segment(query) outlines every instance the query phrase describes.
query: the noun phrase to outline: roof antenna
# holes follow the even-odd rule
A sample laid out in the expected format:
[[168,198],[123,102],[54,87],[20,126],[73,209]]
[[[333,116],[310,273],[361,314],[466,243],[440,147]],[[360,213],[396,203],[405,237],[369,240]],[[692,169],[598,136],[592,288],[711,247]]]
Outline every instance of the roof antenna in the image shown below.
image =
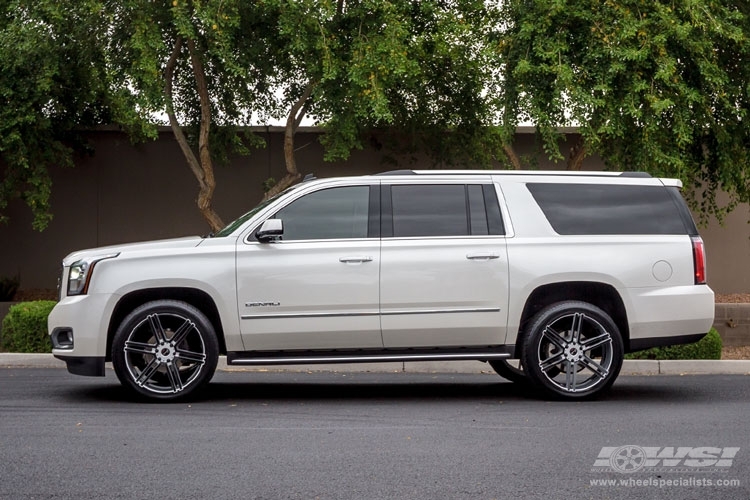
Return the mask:
[[313,173],[309,173],[305,175],[302,181],[303,183],[306,182],[317,179]]

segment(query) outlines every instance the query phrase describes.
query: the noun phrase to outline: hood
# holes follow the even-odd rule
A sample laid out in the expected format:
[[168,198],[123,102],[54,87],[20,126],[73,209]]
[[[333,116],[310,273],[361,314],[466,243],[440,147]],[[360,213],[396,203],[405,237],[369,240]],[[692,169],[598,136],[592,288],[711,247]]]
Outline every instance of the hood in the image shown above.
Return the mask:
[[126,244],[101,247],[76,251],[66,256],[63,260],[63,266],[68,266],[77,261],[87,257],[103,256],[113,254],[131,253],[145,251],[151,251],[163,249],[175,249],[195,247],[199,245],[204,239],[199,236],[185,237]]

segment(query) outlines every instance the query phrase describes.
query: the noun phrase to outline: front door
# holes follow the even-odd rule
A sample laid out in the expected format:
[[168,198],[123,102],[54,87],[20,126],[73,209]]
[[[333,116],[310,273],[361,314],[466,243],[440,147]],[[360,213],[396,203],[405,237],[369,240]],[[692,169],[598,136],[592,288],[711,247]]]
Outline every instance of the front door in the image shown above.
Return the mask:
[[335,349],[383,347],[379,319],[379,289],[380,243],[377,235],[372,235],[370,192],[377,194],[377,190],[367,185],[345,185],[332,187],[325,187],[297,198],[272,216],[283,222],[283,237],[279,242],[263,243],[250,239],[238,243],[237,258],[237,285],[242,337],[246,350]]

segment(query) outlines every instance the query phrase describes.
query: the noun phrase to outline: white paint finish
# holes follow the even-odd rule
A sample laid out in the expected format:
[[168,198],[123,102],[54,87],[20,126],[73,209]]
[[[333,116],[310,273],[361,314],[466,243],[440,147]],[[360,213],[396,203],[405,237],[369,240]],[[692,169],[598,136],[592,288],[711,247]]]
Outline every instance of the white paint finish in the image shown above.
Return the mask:
[[53,349],[52,353],[73,356],[91,357],[96,356],[106,356],[106,335],[109,319],[120,296],[111,294],[91,294],[63,298],[53,309],[48,317],[48,327],[50,334],[55,327],[67,327],[73,329],[74,341],[74,349]]
[[628,318],[630,325],[631,339],[640,339],[652,337],[664,337],[697,334],[708,332],[712,325],[714,312],[714,293],[707,285],[686,285],[682,286],[645,288],[628,290]]
[[[238,308],[241,316],[240,329],[246,350],[272,349],[319,349],[373,347],[382,347],[379,317],[380,242],[376,239],[368,240],[341,240],[238,244],[237,251]],[[369,257],[361,262],[340,262],[351,256]],[[271,302],[280,305],[247,307],[246,303]],[[283,317],[286,315],[307,315],[307,317]]]
[[[381,302],[383,340],[386,347],[481,345],[501,344],[505,337],[505,327],[507,315],[508,265],[504,237],[470,237],[466,238],[404,238],[382,239]],[[467,258],[478,255],[497,256],[490,259],[475,259]]]
[[652,273],[655,279],[660,282],[665,282],[669,280],[673,274],[673,270],[671,266],[666,260],[660,260],[653,264],[655,265],[652,268]]

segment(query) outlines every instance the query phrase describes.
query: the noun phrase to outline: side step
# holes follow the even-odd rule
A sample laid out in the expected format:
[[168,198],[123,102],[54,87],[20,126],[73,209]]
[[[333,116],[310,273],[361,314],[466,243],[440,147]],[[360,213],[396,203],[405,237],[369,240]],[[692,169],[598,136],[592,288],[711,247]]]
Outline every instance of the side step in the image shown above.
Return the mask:
[[287,351],[267,352],[260,351],[240,352],[228,352],[227,357],[227,365],[271,365],[304,364],[354,363],[429,361],[446,361],[469,360],[487,361],[497,359],[510,359],[513,346],[503,346],[503,349],[481,350],[473,350],[463,349],[459,351],[417,350],[412,352],[406,351],[369,351],[365,350],[356,352],[348,351],[339,352],[333,351],[320,352],[312,351],[303,351],[291,352]]

